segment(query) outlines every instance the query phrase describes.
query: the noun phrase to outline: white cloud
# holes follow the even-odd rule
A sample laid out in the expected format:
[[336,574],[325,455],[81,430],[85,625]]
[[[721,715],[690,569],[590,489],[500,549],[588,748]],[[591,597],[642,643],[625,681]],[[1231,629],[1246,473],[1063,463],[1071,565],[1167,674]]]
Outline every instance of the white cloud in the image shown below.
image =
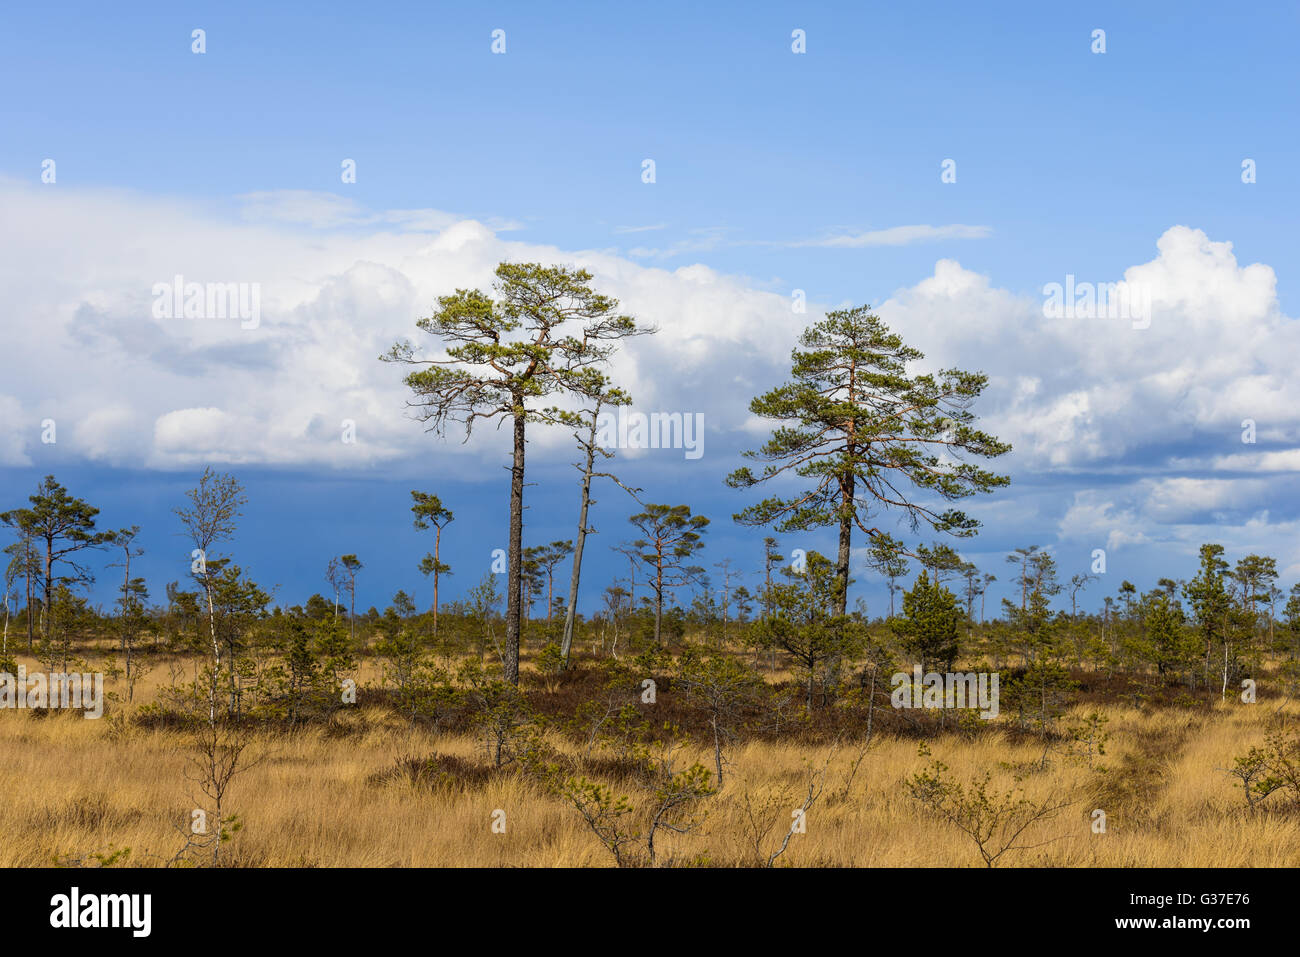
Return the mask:
[[32,463],[26,451],[28,431],[34,433],[38,427],[38,422],[30,418],[17,398],[6,395],[0,395],[0,465],[9,466],[26,466]]
[[730,230],[726,227],[719,226],[693,229],[688,231],[686,238],[680,239],[663,248],[647,247],[636,247],[629,250],[628,255],[637,259],[666,259],[689,254],[711,251],[724,244],[726,236]]
[[1250,471],[1258,473],[1275,472],[1296,474],[1300,472],[1300,448],[1292,448],[1280,451],[1265,451],[1250,453],[1240,453],[1215,457],[1208,467],[1224,471]]
[[865,247],[910,245],[914,243],[958,239],[982,239],[992,235],[991,227],[957,224],[940,226],[922,225],[908,225],[868,231],[848,232],[824,237],[793,242],[786,245],[798,247],[861,248]]
[[1096,547],[1103,547],[1110,551],[1129,545],[1146,544],[1151,540],[1140,530],[1137,515],[1133,510],[1122,507],[1094,490],[1076,492],[1073,501],[1059,522],[1058,533],[1063,540],[1080,542]]
[[[307,226],[317,230],[344,227],[395,227],[402,231],[435,232],[446,228],[465,218],[456,214],[429,208],[371,211],[352,199],[332,193],[307,190],[275,190],[246,193],[235,198],[241,202],[241,214],[248,222]],[[523,228],[519,221],[489,218],[488,223],[498,232]]]
[[1036,468],[1075,468],[1113,466],[1137,456],[1149,463],[1152,450],[1177,441],[1201,443],[1207,456],[1242,454],[1241,421],[1253,417],[1273,436],[1300,437],[1300,382],[1291,373],[1292,357],[1300,353],[1300,324],[1278,311],[1273,270],[1263,265],[1238,266],[1229,243],[1213,242],[1200,231],[1176,225],[1159,238],[1157,258],[1125,270],[1125,281],[1148,284],[1153,292],[1150,328],[1141,329],[1124,319],[1044,318],[1041,299],[1014,296],[950,260],[939,261],[933,275],[878,306],[878,312],[939,366],[977,367],[992,379],[983,409],[995,432],[1015,444],[1017,461]]
[[1145,495],[1143,513],[1156,521],[1172,524],[1205,517],[1207,513],[1239,512],[1245,510],[1254,510],[1267,505],[1268,482],[1258,479],[1213,479],[1182,477],[1171,477],[1157,480],[1144,480],[1140,486]]
[[[664,247],[634,247],[627,254],[635,259],[664,259],[712,250],[722,247],[758,246],[784,248],[857,248],[912,245],[916,243],[958,239],[985,239],[993,233],[989,227],[953,224],[940,226],[908,225],[876,230],[834,233],[820,238],[785,241],[729,238],[734,231],[722,226],[691,229],[685,237]],[[664,226],[651,226],[637,228],[619,227],[615,232],[636,232],[659,229]]]

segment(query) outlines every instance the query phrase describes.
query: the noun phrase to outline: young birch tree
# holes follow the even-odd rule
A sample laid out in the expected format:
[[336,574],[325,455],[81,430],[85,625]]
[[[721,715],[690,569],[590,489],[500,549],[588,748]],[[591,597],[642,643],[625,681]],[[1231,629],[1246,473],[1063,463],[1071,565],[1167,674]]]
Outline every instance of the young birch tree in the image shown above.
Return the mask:
[[[112,532],[111,543],[123,550],[123,559],[120,565],[124,570],[123,583],[119,591],[123,608],[122,635],[121,647],[124,655],[128,655],[128,617],[126,613],[127,605],[132,596],[130,569],[132,558],[142,556],[144,549],[133,544],[141,531],[138,525]],[[127,667],[128,680],[130,673],[130,662],[128,656]]]
[[222,666],[222,652],[217,630],[214,591],[217,585],[216,573],[225,562],[216,562],[212,550],[217,544],[231,540],[235,532],[237,520],[247,500],[242,486],[232,474],[216,473],[209,466],[204,471],[197,486],[185,493],[191,505],[174,509],[194,547],[191,566],[192,575],[203,589],[207,604],[213,665],[211,687],[209,723],[215,727],[217,690]]
[[347,586],[348,574],[338,557],[333,557],[328,562],[325,576],[333,591],[334,596],[333,603],[333,617],[337,620],[340,592]]

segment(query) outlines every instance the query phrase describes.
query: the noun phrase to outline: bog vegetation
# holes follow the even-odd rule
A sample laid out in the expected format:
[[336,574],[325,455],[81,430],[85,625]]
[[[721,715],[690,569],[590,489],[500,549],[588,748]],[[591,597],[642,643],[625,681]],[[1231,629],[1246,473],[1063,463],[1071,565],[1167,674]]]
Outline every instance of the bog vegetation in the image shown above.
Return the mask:
[[[1049,550],[1026,544],[997,569],[977,569],[958,549],[980,526],[958,506],[1009,481],[987,467],[1010,447],[979,428],[974,408],[986,379],[971,371],[913,372],[921,357],[866,307],[830,313],[798,338],[788,381],[753,399],[752,412],[773,423],[772,435],[731,474],[739,523],[758,529],[750,554],[710,555],[710,517],[620,480],[595,431],[601,409],[631,402],[604,371],[620,340],[653,333],[594,290],[585,271],[503,263],[494,294],[459,289],[419,323],[434,351],[399,342],[384,358],[407,366],[415,417],[438,432],[500,418],[513,427],[507,567],[445,601],[443,542],[469,523],[433,490],[411,491],[412,521],[431,547],[419,566],[435,596],[428,610],[399,590],[383,610],[355,606],[364,555],[322,556],[322,592],[280,604],[242,569],[232,550],[247,497],[236,475],[206,469],[174,513],[189,550],[189,571],[156,594],[132,570],[139,527],[105,528],[98,510],[47,475],[27,501],[0,514],[12,540],[5,549],[0,752],[4,754],[0,864],[90,866],[565,865],[669,866],[900,865],[1285,865],[1300,855],[1300,746],[1292,700],[1300,682],[1300,584],[1282,592],[1275,559],[1203,545],[1194,578],[1160,578],[1150,592],[1088,572],[1065,575]],[[523,523],[527,437],[532,428],[571,430],[578,456],[573,539],[530,543]],[[65,709],[15,706],[20,674],[104,673],[109,701],[99,722]],[[917,670],[999,676],[996,718],[972,701],[900,708],[897,691]],[[589,561],[594,484],[617,485],[627,523],[617,561]],[[848,601],[850,584],[868,575],[888,583],[891,607],[874,616]],[[827,526],[839,535],[835,555],[785,551],[793,535]],[[577,604],[586,556],[588,576],[625,568],[591,608]],[[94,572],[121,576],[113,607],[92,607],[86,593]],[[989,614],[984,594],[1001,574],[1015,593]]]

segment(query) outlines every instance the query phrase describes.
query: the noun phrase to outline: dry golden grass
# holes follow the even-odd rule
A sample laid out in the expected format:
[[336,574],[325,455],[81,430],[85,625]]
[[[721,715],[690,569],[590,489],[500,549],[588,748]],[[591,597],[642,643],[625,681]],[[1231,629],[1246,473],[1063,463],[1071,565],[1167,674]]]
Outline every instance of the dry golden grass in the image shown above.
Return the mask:
[[[235,863],[252,866],[610,866],[612,859],[572,806],[521,774],[503,773],[440,789],[391,774],[399,757],[444,754],[483,763],[478,740],[412,729],[380,708],[364,708],[346,715],[343,732],[312,728],[290,735],[262,735],[253,746],[263,759],[235,781],[230,802],[245,823],[227,853]],[[1016,740],[996,728],[931,741],[929,747],[960,782],[990,771],[999,790],[1021,785],[1029,799],[1069,798],[1074,804],[1026,832],[1024,842],[1042,846],[1008,853],[1001,866],[1294,866],[1300,862],[1300,816],[1279,812],[1251,813],[1224,768],[1262,738],[1277,704],[1227,705],[1210,712],[1106,707],[1111,736],[1101,770],[1054,752],[1046,770],[1025,772],[1042,754],[1033,741]],[[69,712],[40,718],[24,711],[0,711],[0,835],[0,866],[40,866],[130,847],[129,865],[161,864],[181,847],[197,790],[187,778],[188,738],[181,732],[143,729],[123,720],[166,679],[156,669],[137,691],[136,703],[95,722]],[[972,841],[912,801],[902,781],[926,766],[916,740],[879,736],[845,789],[855,748],[845,743],[826,765],[825,790],[778,863],[797,866],[982,866]],[[754,740],[731,750],[724,788],[703,804],[705,820],[697,832],[663,839],[664,855],[673,862],[742,867],[757,863],[745,805],[771,826],[761,856],[777,847],[806,791],[810,773],[825,765],[832,749]],[[1107,833],[1093,834],[1091,811],[1106,810]],[[644,795],[626,781],[608,781],[637,803]],[[496,810],[507,815],[504,835],[490,827]],[[573,746],[553,736],[552,744],[572,752]]]

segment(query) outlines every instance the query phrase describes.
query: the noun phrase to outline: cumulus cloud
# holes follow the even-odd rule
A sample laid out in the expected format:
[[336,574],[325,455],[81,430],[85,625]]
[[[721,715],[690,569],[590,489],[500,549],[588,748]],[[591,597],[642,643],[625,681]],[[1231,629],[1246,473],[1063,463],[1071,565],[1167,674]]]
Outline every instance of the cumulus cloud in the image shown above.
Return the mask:
[[1121,280],[1150,288],[1150,326],[1142,329],[1124,318],[1046,318],[1041,298],[1013,295],[949,259],[938,262],[933,276],[895,295],[878,310],[940,365],[977,365],[991,377],[992,417],[1017,449],[1017,459],[1035,467],[1085,468],[1139,462],[1150,465],[1154,450],[1184,444],[1208,456],[1240,453],[1243,418],[1256,419],[1263,435],[1300,436],[1300,382],[1290,375],[1291,358],[1300,346],[1300,323],[1279,313],[1273,269],[1259,264],[1239,266],[1228,243],[1211,241],[1202,231],[1176,225],[1159,238],[1155,260],[1128,268],[1122,277],[1096,277],[1097,282]]
[[[406,417],[405,370],[377,360],[399,338],[434,346],[414,325],[439,297],[459,287],[487,287],[501,259],[562,262],[589,268],[628,311],[659,327],[659,335],[638,340],[615,360],[615,373],[645,408],[708,412],[712,429],[743,415],[748,392],[777,372],[793,331],[788,299],[695,264],[674,270],[648,268],[609,253],[569,251],[511,240],[487,223],[451,217],[434,233],[385,228],[398,216],[374,217],[350,202],[301,193],[257,198],[255,215],[227,220],[194,205],[110,191],[46,190],[0,181],[0,197],[14,226],[0,240],[0,280],[13,306],[5,333],[17,366],[0,406],[6,431],[0,433],[0,462],[24,465],[44,414],[60,421],[60,448],[87,461],[168,469],[213,462],[372,468],[427,456],[430,439]],[[158,318],[152,290],[177,278],[186,283],[249,283],[260,287],[261,318],[254,328],[235,319]],[[441,455],[488,454],[500,440],[486,428],[467,446],[449,440]],[[567,433],[536,435],[538,451],[568,443]],[[716,357],[726,355],[737,371],[729,378],[717,376]],[[342,442],[346,422],[354,426],[356,442]]]

